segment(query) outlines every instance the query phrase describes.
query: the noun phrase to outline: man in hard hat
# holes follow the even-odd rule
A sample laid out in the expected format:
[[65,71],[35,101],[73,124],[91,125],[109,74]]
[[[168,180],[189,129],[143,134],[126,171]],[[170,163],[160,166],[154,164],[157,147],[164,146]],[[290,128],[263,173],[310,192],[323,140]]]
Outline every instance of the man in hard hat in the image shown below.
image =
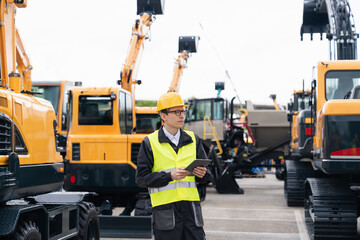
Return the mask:
[[203,228],[203,222],[200,204],[199,194],[197,189],[196,182],[205,183],[210,179],[210,175],[205,167],[196,167],[192,173],[196,176],[189,176],[190,172],[184,169],[187,166],[195,159],[206,159],[207,157],[199,137],[192,132],[182,130],[184,122],[186,110],[184,108],[188,106],[184,104],[179,94],[174,92],[169,92],[160,97],[157,104],[157,110],[164,124],[160,129],[144,138],[139,151],[137,169],[137,184],[141,187],[148,187],[153,209],[153,231],[156,240],[205,240],[205,234]]

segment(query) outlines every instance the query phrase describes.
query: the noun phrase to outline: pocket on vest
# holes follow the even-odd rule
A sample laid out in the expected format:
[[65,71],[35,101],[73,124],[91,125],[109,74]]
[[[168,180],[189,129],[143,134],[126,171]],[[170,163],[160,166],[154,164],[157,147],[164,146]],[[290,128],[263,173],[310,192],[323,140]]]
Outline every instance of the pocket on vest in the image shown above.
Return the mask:
[[198,227],[203,227],[204,225],[202,214],[202,212],[200,202],[199,202],[195,201],[197,202],[192,202],[193,214],[194,212],[195,225]]
[[158,230],[162,230],[162,231],[175,229],[174,228],[175,226],[175,220],[174,207],[171,203],[171,205],[158,206],[158,207],[153,208],[153,213],[154,227]]

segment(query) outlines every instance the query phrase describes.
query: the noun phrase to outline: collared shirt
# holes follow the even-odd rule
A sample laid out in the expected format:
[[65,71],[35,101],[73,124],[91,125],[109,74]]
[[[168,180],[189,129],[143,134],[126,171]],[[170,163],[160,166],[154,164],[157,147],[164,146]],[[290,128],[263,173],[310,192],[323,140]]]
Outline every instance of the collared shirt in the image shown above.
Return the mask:
[[167,137],[168,137],[171,142],[175,144],[175,146],[177,146],[179,142],[180,136],[180,130],[178,129],[177,133],[174,135],[173,135],[166,130],[164,126],[163,128],[164,132]]

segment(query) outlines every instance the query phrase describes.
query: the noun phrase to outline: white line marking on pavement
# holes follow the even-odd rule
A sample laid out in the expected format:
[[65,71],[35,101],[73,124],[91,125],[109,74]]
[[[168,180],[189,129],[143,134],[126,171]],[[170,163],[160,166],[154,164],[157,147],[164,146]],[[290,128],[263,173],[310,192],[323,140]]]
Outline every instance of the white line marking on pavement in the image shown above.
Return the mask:
[[253,219],[245,218],[228,218],[230,217],[222,218],[208,217],[204,217],[204,219],[209,220],[232,220],[249,221],[273,221],[282,222],[280,221],[287,222],[295,222],[295,220],[285,219],[277,219],[279,218],[273,219],[257,218]]
[[270,209],[252,208],[236,208],[232,207],[227,208],[219,207],[210,207],[202,206],[203,211],[204,209],[217,211],[220,210],[228,210],[233,212],[234,211],[265,211],[282,212],[292,212],[295,210],[291,209],[278,209],[274,208]]
[[295,210],[294,213],[295,211],[295,216],[298,229],[299,230],[300,240],[310,240],[310,239],[306,230],[306,228],[301,216],[301,214],[299,210]]
[[257,238],[260,239],[275,239],[279,240],[284,239],[291,239],[293,240],[298,239],[298,234],[288,233],[273,233],[265,232],[267,233],[253,232],[235,232],[215,231],[205,231],[206,235],[208,236],[213,235],[211,236],[216,236],[227,237],[225,236],[232,237],[247,237],[245,236],[252,237],[257,236],[262,238]]

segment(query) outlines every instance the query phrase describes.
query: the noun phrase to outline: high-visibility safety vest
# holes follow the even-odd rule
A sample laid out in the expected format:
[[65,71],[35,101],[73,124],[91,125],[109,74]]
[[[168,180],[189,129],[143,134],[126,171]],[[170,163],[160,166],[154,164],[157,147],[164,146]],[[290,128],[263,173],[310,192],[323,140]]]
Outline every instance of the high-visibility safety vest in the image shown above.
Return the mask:
[[[152,172],[161,172],[159,171],[171,172],[180,167],[186,168],[192,161],[196,159],[196,139],[194,133],[189,131],[184,131],[191,136],[193,143],[187,145],[180,148],[177,154],[169,143],[160,143],[158,139],[158,130],[153,133],[148,135],[148,136],[153,153],[154,161]],[[195,176],[188,176],[181,180],[176,180],[169,182],[169,184],[163,187],[155,188],[149,188],[150,197],[153,207],[183,200],[188,201],[200,201],[198,192],[195,180]]]

